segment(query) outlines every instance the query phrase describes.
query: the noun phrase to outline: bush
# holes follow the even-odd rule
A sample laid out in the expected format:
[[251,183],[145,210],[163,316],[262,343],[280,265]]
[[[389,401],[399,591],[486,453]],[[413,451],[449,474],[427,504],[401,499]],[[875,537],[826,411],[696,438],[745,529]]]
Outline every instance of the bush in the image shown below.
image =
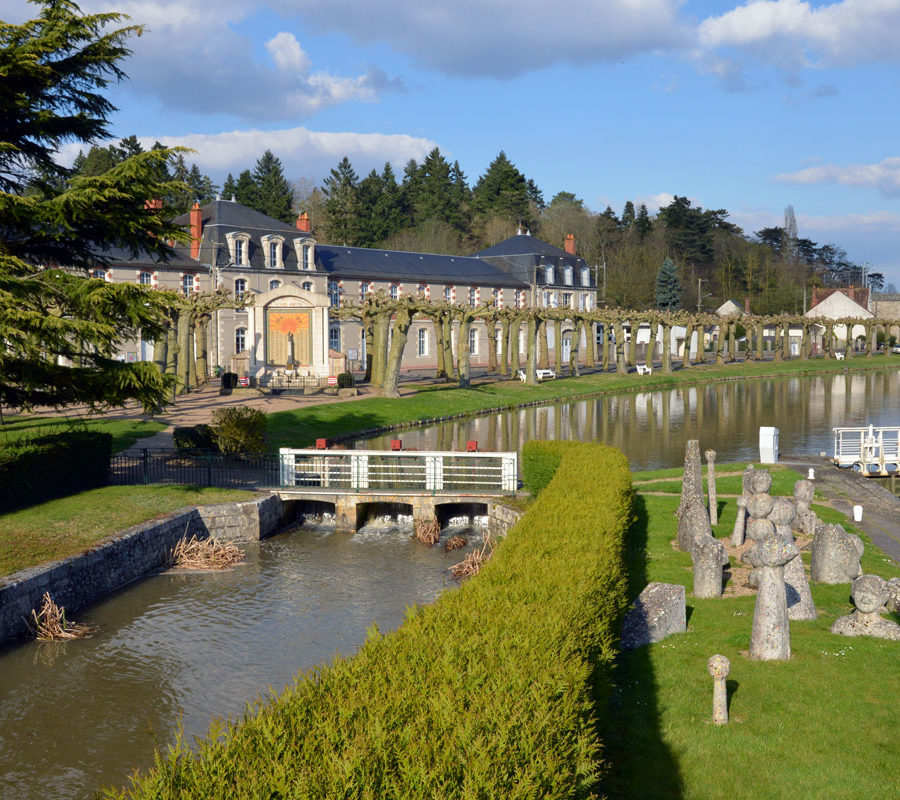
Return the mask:
[[36,438],[7,441],[0,445],[0,514],[105,485],[108,481],[112,442],[112,434],[90,431],[70,431]]
[[[610,675],[626,599],[623,538],[631,520],[633,499],[627,462],[621,453],[604,445],[564,443],[543,446],[559,455],[556,474],[475,578],[426,607],[411,609],[402,628],[384,637],[375,628],[358,653],[300,679],[283,693],[192,746],[179,741],[168,754],[160,754],[153,772],[137,778],[127,796],[149,800],[297,797],[444,798],[586,798],[594,795],[603,763],[597,721],[608,705]],[[541,454],[540,446],[530,449],[525,461]]]
[[353,388],[355,385],[355,380],[353,375],[349,372],[339,373],[337,377],[337,384],[338,388]]
[[215,440],[212,427],[207,424],[200,424],[192,426],[175,427],[173,434],[173,442],[177,449],[214,451],[218,449]]
[[528,441],[523,447],[522,470],[524,488],[535,497],[547,486],[557,470],[562,458],[561,448],[553,446],[558,443],[535,441]]
[[233,407],[221,408],[213,412],[212,421],[212,435],[216,446],[222,453],[259,453],[265,450],[266,415],[257,409],[244,406]]
[[237,387],[238,383],[238,377],[237,373],[231,372],[226,372],[222,374],[221,383],[221,387],[224,389],[233,389]]

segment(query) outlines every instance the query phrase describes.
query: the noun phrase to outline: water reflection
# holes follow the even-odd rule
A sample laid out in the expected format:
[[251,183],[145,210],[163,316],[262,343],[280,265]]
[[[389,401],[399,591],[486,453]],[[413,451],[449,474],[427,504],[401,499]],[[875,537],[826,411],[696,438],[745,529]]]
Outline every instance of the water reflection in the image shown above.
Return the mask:
[[402,438],[405,448],[424,450],[464,450],[467,440],[478,440],[480,450],[513,450],[532,438],[600,441],[622,448],[635,470],[679,466],[683,461],[685,441],[698,437],[703,448],[716,448],[720,462],[758,458],[758,430],[761,425],[779,427],[781,453],[815,453],[832,450],[832,427],[874,425],[900,425],[900,371],[892,371],[762,380],[724,382],[659,391],[636,392],[536,407],[423,427],[355,443],[360,448],[388,449],[390,438]]

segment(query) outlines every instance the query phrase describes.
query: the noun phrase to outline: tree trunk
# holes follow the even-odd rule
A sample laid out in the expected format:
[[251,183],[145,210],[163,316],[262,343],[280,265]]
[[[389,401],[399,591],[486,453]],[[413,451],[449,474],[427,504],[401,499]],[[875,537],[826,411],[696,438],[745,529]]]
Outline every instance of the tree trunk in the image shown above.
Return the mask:
[[785,322],[783,326],[782,341],[782,355],[784,359],[789,359],[791,355],[790,348],[790,322]]
[[596,327],[594,322],[590,321],[585,321],[584,328],[586,342],[585,363],[586,368],[595,369],[597,359],[596,352]]
[[636,354],[637,334],[638,324],[635,322],[629,322],[630,336],[630,341],[626,343],[623,340],[623,345],[625,348],[626,367],[634,367],[636,364]]
[[436,371],[435,376],[436,380],[447,379],[449,374],[448,368],[445,362],[445,356],[443,342],[443,334],[442,315],[438,314],[432,319],[435,335],[435,343]]
[[370,381],[373,387],[383,388],[385,378],[390,322],[390,312],[383,311],[374,316],[373,323],[372,369]]
[[736,323],[733,321],[728,324],[728,356],[727,361],[731,363],[735,362],[737,349],[736,340]]
[[510,326],[510,320],[506,315],[500,319],[500,354],[499,373],[503,376],[510,376],[510,350],[509,346]]
[[204,316],[197,322],[195,335],[196,339],[196,367],[198,383],[204,385],[209,382],[208,348],[210,319]]
[[773,356],[775,362],[781,362],[783,359],[783,349],[781,341],[782,331],[781,325],[776,320],[773,324],[773,332],[774,336],[773,341]]
[[189,342],[188,365],[189,371],[188,386],[193,389],[198,386],[198,374],[196,360],[196,324],[192,323],[189,328]]
[[696,354],[696,364],[706,364],[706,325],[702,324],[697,325],[698,339],[698,344]]
[[618,321],[614,323],[615,353],[616,371],[625,375],[628,371],[625,355],[625,349],[624,332],[622,323]]
[[801,339],[800,358],[803,360],[809,360],[810,355],[809,352],[809,324],[804,321],[801,325]]
[[764,335],[765,327],[763,323],[759,323],[755,326],[757,335],[756,347],[757,359],[761,362],[764,358]]
[[578,365],[579,355],[579,347],[583,325],[583,321],[579,318],[574,319],[574,326],[571,335],[571,340],[569,362],[569,371],[571,376],[581,376]]
[[603,331],[603,335],[601,347],[601,367],[603,372],[607,372],[609,369],[609,323],[604,321],[601,325]]
[[834,341],[833,324],[827,324],[823,340],[823,344],[824,358],[827,360],[832,360],[833,358]]
[[562,352],[563,348],[562,335],[563,320],[559,318],[553,319],[554,327],[554,368],[557,376],[560,376],[562,371]]
[[383,386],[381,394],[386,397],[399,397],[399,378],[404,349],[408,340],[408,332],[413,320],[414,310],[405,305],[400,305],[395,312],[393,324],[393,332],[385,370]]
[[374,337],[374,329],[371,317],[363,317],[364,336],[366,355],[366,365],[364,381],[371,383],[372,379],[373,363]]
[[537,340],[543,327],[541,324],[542,320],[535,313],[529,316],[527,323],[526,344],[527,350],[526,373],[526,384],[531,385],[538,385],[536,372],[537,366],[537,354],[536,350]]
[[549,368],[549,354],[546,325],[540,323],[544,320],[538,323],[537,329],[538,339],[540,351],[539,356],[538,367],[544,369]]
[[442,320],[444,356],[444,361],[447,372],[447,379],[451,380],[455,378],[457,374],[454,362],[452,347],[452,325],[453,321],[451,315],[448,311]]
[[467,314],[463,314],[460,320],[459,328],[457,336],[457,346],[458,380],[460,388],[468,388],[470,385],[470,362],[469,333],[472,321],[471,317]]
[[168,337],[171,329],[171,323],[162,335],[154,341],[153,348],[153,361],[157,366],[161,373],[165,373],[167,365]]
[[691,340],[693,336],[694,328],[694,322],[687,322],[682,362],[682,369],[691,367],[690,358],[690,354]]
[[877,329],[875,325],[866,325],[866,358],[871,358],[876,351],[877,345]]
[[662,371],[665,373],[672,373],[671,352],[671,326],[663,322],[662,327],[663,344],[662,349]]
[[485,324],[488,347],[488,374],[496,374],[498,370],[497,363],[497,335],[496,320],[492,318],[488,318],[484,320]]
[[177,361],[177,356],[179,347],[177,333],[177,316],[168,327],[166,333],[166,357],[165,374],[176,375]]
[[189,314],[186,310],[179,314],[177,328],[178,347],[176,373],[178,393],[183,394],[189,392],[191,349],[191,330]]
[[658,334],[659,326],[658,321],[650,321],[650,335],[645,360],[647,366],[652,367],[654,358]]
[[724,350],[726,345],[727,335],[723,328],[723,324],[720,322],[718,326],[718,334],[716,340],[716,365],[724,365],[725,361],[724,354]]
[[520,352],[519,343],[521,326],[522,322],[518,317],[510,321],[508,336],[510,359],[510,374],[512,378],[517,378],[520,364]]

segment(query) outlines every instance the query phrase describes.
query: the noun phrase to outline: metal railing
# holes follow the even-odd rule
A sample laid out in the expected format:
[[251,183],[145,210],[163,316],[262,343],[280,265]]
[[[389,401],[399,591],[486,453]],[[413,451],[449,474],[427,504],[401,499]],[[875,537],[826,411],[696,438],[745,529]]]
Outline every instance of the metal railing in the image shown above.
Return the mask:
[[114,455],[111,460],[109,480],[112,485],[133,485],[154,483],[211,486],[226,488],[287,488],[302,487],[337,492],[368,491],[488,493],[515,493],[517,486],[517,452],[427,452],[344,450],[305,450],[282,448],[278,454],[226,454],[179,450],[134,450]]
[[368,490],[434,492],[476,492],[509,493],[517,491],[517,452],[453,452],[425,451],[421,452],[352,450],[342,451],[302,450],[283,448],[278,452],[282,458],[281,484],[344,491]]
[[880,427],[871,425],[867,427],[843,428],[834,428],[834,463],[842,467],[851,467],[858,466],[863,473],[885,475],[900,470],[900,426]]

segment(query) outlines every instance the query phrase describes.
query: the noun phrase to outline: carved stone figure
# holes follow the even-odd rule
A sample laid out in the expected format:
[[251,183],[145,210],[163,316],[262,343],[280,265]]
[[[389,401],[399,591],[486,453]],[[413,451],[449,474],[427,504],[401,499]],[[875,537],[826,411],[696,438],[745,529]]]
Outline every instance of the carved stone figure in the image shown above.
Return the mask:
[[705,452],[708,471],[708,490],[710,523],[714,526],[718,523],[717,496],[715,477],[715,468],[716,450],[710,449]]
[[850,582],[861,575],[860,558],[864,550],[863,542],[858,536],[848,533],[839,525],[830,525],[818,524],[812,546],[811,577],[813,581],[831,584]]
[[[794,620],[816,619],[817,614],[800,553],[786,564],[784,570],[785,586],[789,619]],[[776,497],[773,501],[773,507],[767,518],[774,526],[776,534],[792,542],[794,538],[791,525],[796,516],[795,505],[785,497]]]
[[900,578],[895,577],[887,581],[887,590],[888,596],[885,605],[887,611],[896,613],[900,611]]
[[743,497],[739,497],[736,501],[737,510],[736,517],[732,534],[731,541],[732,546],[739,547],[744,544],[745,536],[746,506],[746,502]]
[[881,577],[874,575],[863,575],[853,580],[851,594],[856,610],[849,615],[838,618],[831,626],[831,633],[847,636],[867,636],[900,641],[900,625],[881,617],[880,612],[888,598],[887,584]]
[[680,514],[677,531],[677,541],[679,549],[689,553],[693,550],[693,543],[699,538],[712,538],[712,531],[702,495],[692,495],[687,498],[687,502]]
[[773,506],[767,517],[774,525],[777,534],[783,536],[788,537],[793,541],[793,534],[791,528],[791,523],[796,515],[795,507],[791,501],[784,497],[775,497],[773,500]]
[[816,514],[811,510],[810,505],[813,499],[815,490],[813,482],[805,479],[795,482],[793,492],[796,514],[793,524],[793,529],[807,536],[814,536],[817,522]]
[[768,493],[772,484],[772,480],[770,472],[764,469],[756,469],[751,467],[745,471],[747,492],[748,495],[766,493]]
[[760,539],[750,552],[750,563],[758,568],[759,584],[754,613],[749,654],[752,660],[788,660],[791,654],[790,635],[784,577],[784,565],[800,553],[795,544],[776,534],[769,534]]
[[623,649],[630,650],[663,639],[672,634],[686,631],[686,596],[685,587],[681,585],[651,582],[644,589],[634,603],[633,607],[627,612],[623,621],[622,640]]
[[723,589],[723,566],[729,562],[724,545],[717,539],[711,536],[700,536],[694,540],[691,551],[693,566],[693,593],[695,597],[702,598],[721,597]]
[[713,701],[713,722],[718,725],[726,724],[728,720],[727,691],[726,679],[730,672],[730,661],[723,655],[717,654],[708,659],[708,672],[714,678]]

